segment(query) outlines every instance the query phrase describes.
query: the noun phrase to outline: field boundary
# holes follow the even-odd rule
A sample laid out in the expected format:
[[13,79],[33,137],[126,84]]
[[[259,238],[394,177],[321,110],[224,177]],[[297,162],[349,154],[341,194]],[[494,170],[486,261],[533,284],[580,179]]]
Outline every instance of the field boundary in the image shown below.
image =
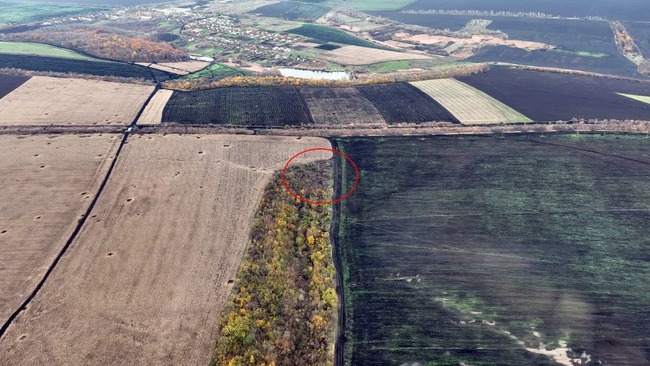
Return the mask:
[[132,126],[102,126],[90,125],[68,126],[39,126],[35,125],[15,126],[0,126],[0,135],[37,135],[41,134],[52,135],[79,134],[124,133],[131,127],[131,133],[144,135],[153,134],[216,134],[249,135],[302,136],[322,137],[326,138],[368,136],[433,136],[456,135],[490,135],[568,133],[619,133],[650,134],[650,121],[635,121],[581,122],[564,121],[551,123],[522,123],[487,125],[464,125],[447,123],[418,125],[368,126],[305,126],[295,127],[243,126],[172,124],[139,124]]
[[[332,212],[332,220],[330,230],[330,238],[333,254],[332,256],[335,270],[335,288],[338,298],[338,306],[336,338],[334,352],[335,356],[333,366],[344,366],[345,335],[344,334],[346,322],[345,315],[345,298],[342,273],[343,269],[341,263],[341,252],[339,242],[339,237],[341,210],[341,201],[333,203]],[[335,155],[333,158],[333,199],[342,195],[342,175],[343,173],[341,161],[344,157]],[[333,149],[339,151],[339,145],[337,139],[329,139]]]
[[93,198],[68,239],[53,261],[48,267],[45,273],[34,289],[21,304],[8,318],[0,328],[0,340],[20,313],[24,311],[30,303],[35,297],[43,286],[57,265],[81,231],[87,219],[90,215],[107,183],[115,167],[121,152],[126,142],[130,132],[130,127],[124,133],[106,173]]

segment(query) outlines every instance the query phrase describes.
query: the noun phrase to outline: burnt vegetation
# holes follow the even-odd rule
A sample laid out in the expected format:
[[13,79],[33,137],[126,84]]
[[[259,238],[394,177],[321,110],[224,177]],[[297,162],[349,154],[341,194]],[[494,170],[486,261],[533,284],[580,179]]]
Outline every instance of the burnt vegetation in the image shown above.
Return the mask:
[[41,72],[66,73],[83,74],[98,76],[105,76],[142,79],[151,80],[157,79],[158,81],[170,79],[172,75],[166,72],[132,64],[117,62],[104,62],[39,56],[3,54],[0,58],[0,69],[16,69]]
[[302,99],[296,87],[229,87],[202,91],[184,92],[174,92],[163,112],[163,122],[173,122],[191,124],[220,124],[246,126],[287,126],[308,125],[313,123],[306,105]]
[[405,123],[429,122],[433,121],[460,123],[456,118],[437,102],[431,98],[426,94],[412,85],[404,83],[360,86],[357,89],[377,108],[388,124]]
[[30,76],[14,75],[8,75],[0,74],[0,98],[1,98],[7,95],[30,79]]

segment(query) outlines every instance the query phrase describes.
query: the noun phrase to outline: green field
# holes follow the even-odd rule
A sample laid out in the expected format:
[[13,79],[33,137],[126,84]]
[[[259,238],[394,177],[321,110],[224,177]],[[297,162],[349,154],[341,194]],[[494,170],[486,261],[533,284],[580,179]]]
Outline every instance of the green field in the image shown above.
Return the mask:
[[[502,138],[481,137],[341,139],[338,144],[360,166],[360,183],[356,192],[342,203],[340,239],[345,293],[346,335],[345,359],[347,365],[560,365],[542,352],[554,349],[575,359],[591,357],[592,364],[635,366],[650,364],[650,224],[650,140],[644,135],[533,135]],[[354,173],[346,171],[344,191],[351,185]]]
[[30,55],[37,56],[63,58],[93,61],[103,61],[98,59],[78,53],[74,51],[44,44],[24,42],[0,42],[0,54]]
[[0,1],[0,24],[7,23],[22,23],[43,20],[49,18],[61,16],[75,15],[108,9],[107,7],[80,5],[71,5],[48,3],[26,2],[24,3]]
[[340,30],[324,26],[311,24],[303,24],[301,27],[295,28],[288,31],[290,33],[297,34],[320,41],[321,43],[325,43],[329,42],[347,45],[352,45],[364,47],[383,49],[385,48],[360,38],[351,35]]
[[650,104],[650,96],[634,95],[631,94],[617,93],[618,94],[625,97],[645,103]]
[[556,49],[558,48],[550,50],[553,52],[561,53],[579,56],[582,57],[587,57],[600,58],[607,57],[610,55],[603,53],[596,53],[584,51],[571,51],[559,49]]
[[182,78],[187,79],[200,79],[198,78],[213,80],[217,80],[222,79],[228,77],[240,75],[250,75],[251,72],[241,69],[231,67],[223,65],[218,63],[214,63],[208,67],[197,72],[187,75]]
[[452,62],[445,60],[431,59],[433,60],[406,60],[390,61],[373,64],[366,66],[366,71],[374,73],[383,73],[394,72],[400,70],[405,70],[413,68],[423,69],[425,70],[442,69],[456,67],[470,63],[456,62]]

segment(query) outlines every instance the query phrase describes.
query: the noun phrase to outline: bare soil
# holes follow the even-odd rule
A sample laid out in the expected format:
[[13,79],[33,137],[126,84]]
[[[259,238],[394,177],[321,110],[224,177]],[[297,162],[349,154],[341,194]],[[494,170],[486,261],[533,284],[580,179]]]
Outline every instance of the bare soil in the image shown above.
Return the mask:
[[322,57],[330,61],[345,65],[367,65],[381,62],[401,60],[422,59],[431,59],[431,57],[420,54],[382,50],[356,46],[343,46],[343,47],[330,51],[322,51]]
[[0,224],[0,321],[4,324],[9,317],[32,292],[53,260],[57,256],[75,228],[80,217],[86,210],[106,173],[111,160],[120,140],[119,135],[100,135],[82,136],[64,135],[55,137],[43,135],[21,137],[2,135],[0,141],[3,151],[0,157]]
[[[276,170],[295,154],[307,148],[331,146],[327,140],[315,138],[219,135],[187,136],[131,135],[91,216],[75,241],[26,311],[20,314],[0,342],[0,365],[45,364],[76,365],[103,365],[115,363],[141,365],[208,365],[212,353],[219,319],[232,287],[228,282],[234,278],[247,242],[253,218],[267,184]],[[302,154],[303,160],[329,158],[331,154]]]
[[45,77],[36,76],[30,79],[21,86],[0,100],[0,126],[13,125],[127,125],[132,122],[153,90],[153,86],[149,86],[91,80]]
[[162,120],[163,111],[167,103],[173,94],[173,90],[159,89],[149,102],[146,107],[142,114],[138,120],[138,124],[160,124]]

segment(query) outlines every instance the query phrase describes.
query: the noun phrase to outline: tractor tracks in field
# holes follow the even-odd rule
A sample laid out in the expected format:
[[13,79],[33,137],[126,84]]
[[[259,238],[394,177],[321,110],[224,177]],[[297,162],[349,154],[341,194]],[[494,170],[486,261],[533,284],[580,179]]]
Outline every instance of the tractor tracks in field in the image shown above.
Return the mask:
[[545,141],[540,140],[536,139],[529,140],[530,141],[539,144],[547,145],[564,148],[572,150],[579,151],[602,156],[620,159],[628,161],[642,164],[646,165],[650,165],[650,161],[643,160],[632,158],[625,156],[616,154],[606,153],[601,151],[590,149],[583,148]]
[[44,275],[32,291],[22,303],[7,319],[0,328],[0,341],[2,340],[5,333],[18,316],[24,311],[42,288],[47,280],[78,235],[81,231],[83,227],[95,206],[100,196],[108,182],[120,156],[121,151],[126,143],[129,136],[133,130],[137,121],[151,99],[158,89],[157,86],[132,122],[122,132],[122,137],[107,171],[98,188],[92,200],[79,220],[72,233],[47,269]]

